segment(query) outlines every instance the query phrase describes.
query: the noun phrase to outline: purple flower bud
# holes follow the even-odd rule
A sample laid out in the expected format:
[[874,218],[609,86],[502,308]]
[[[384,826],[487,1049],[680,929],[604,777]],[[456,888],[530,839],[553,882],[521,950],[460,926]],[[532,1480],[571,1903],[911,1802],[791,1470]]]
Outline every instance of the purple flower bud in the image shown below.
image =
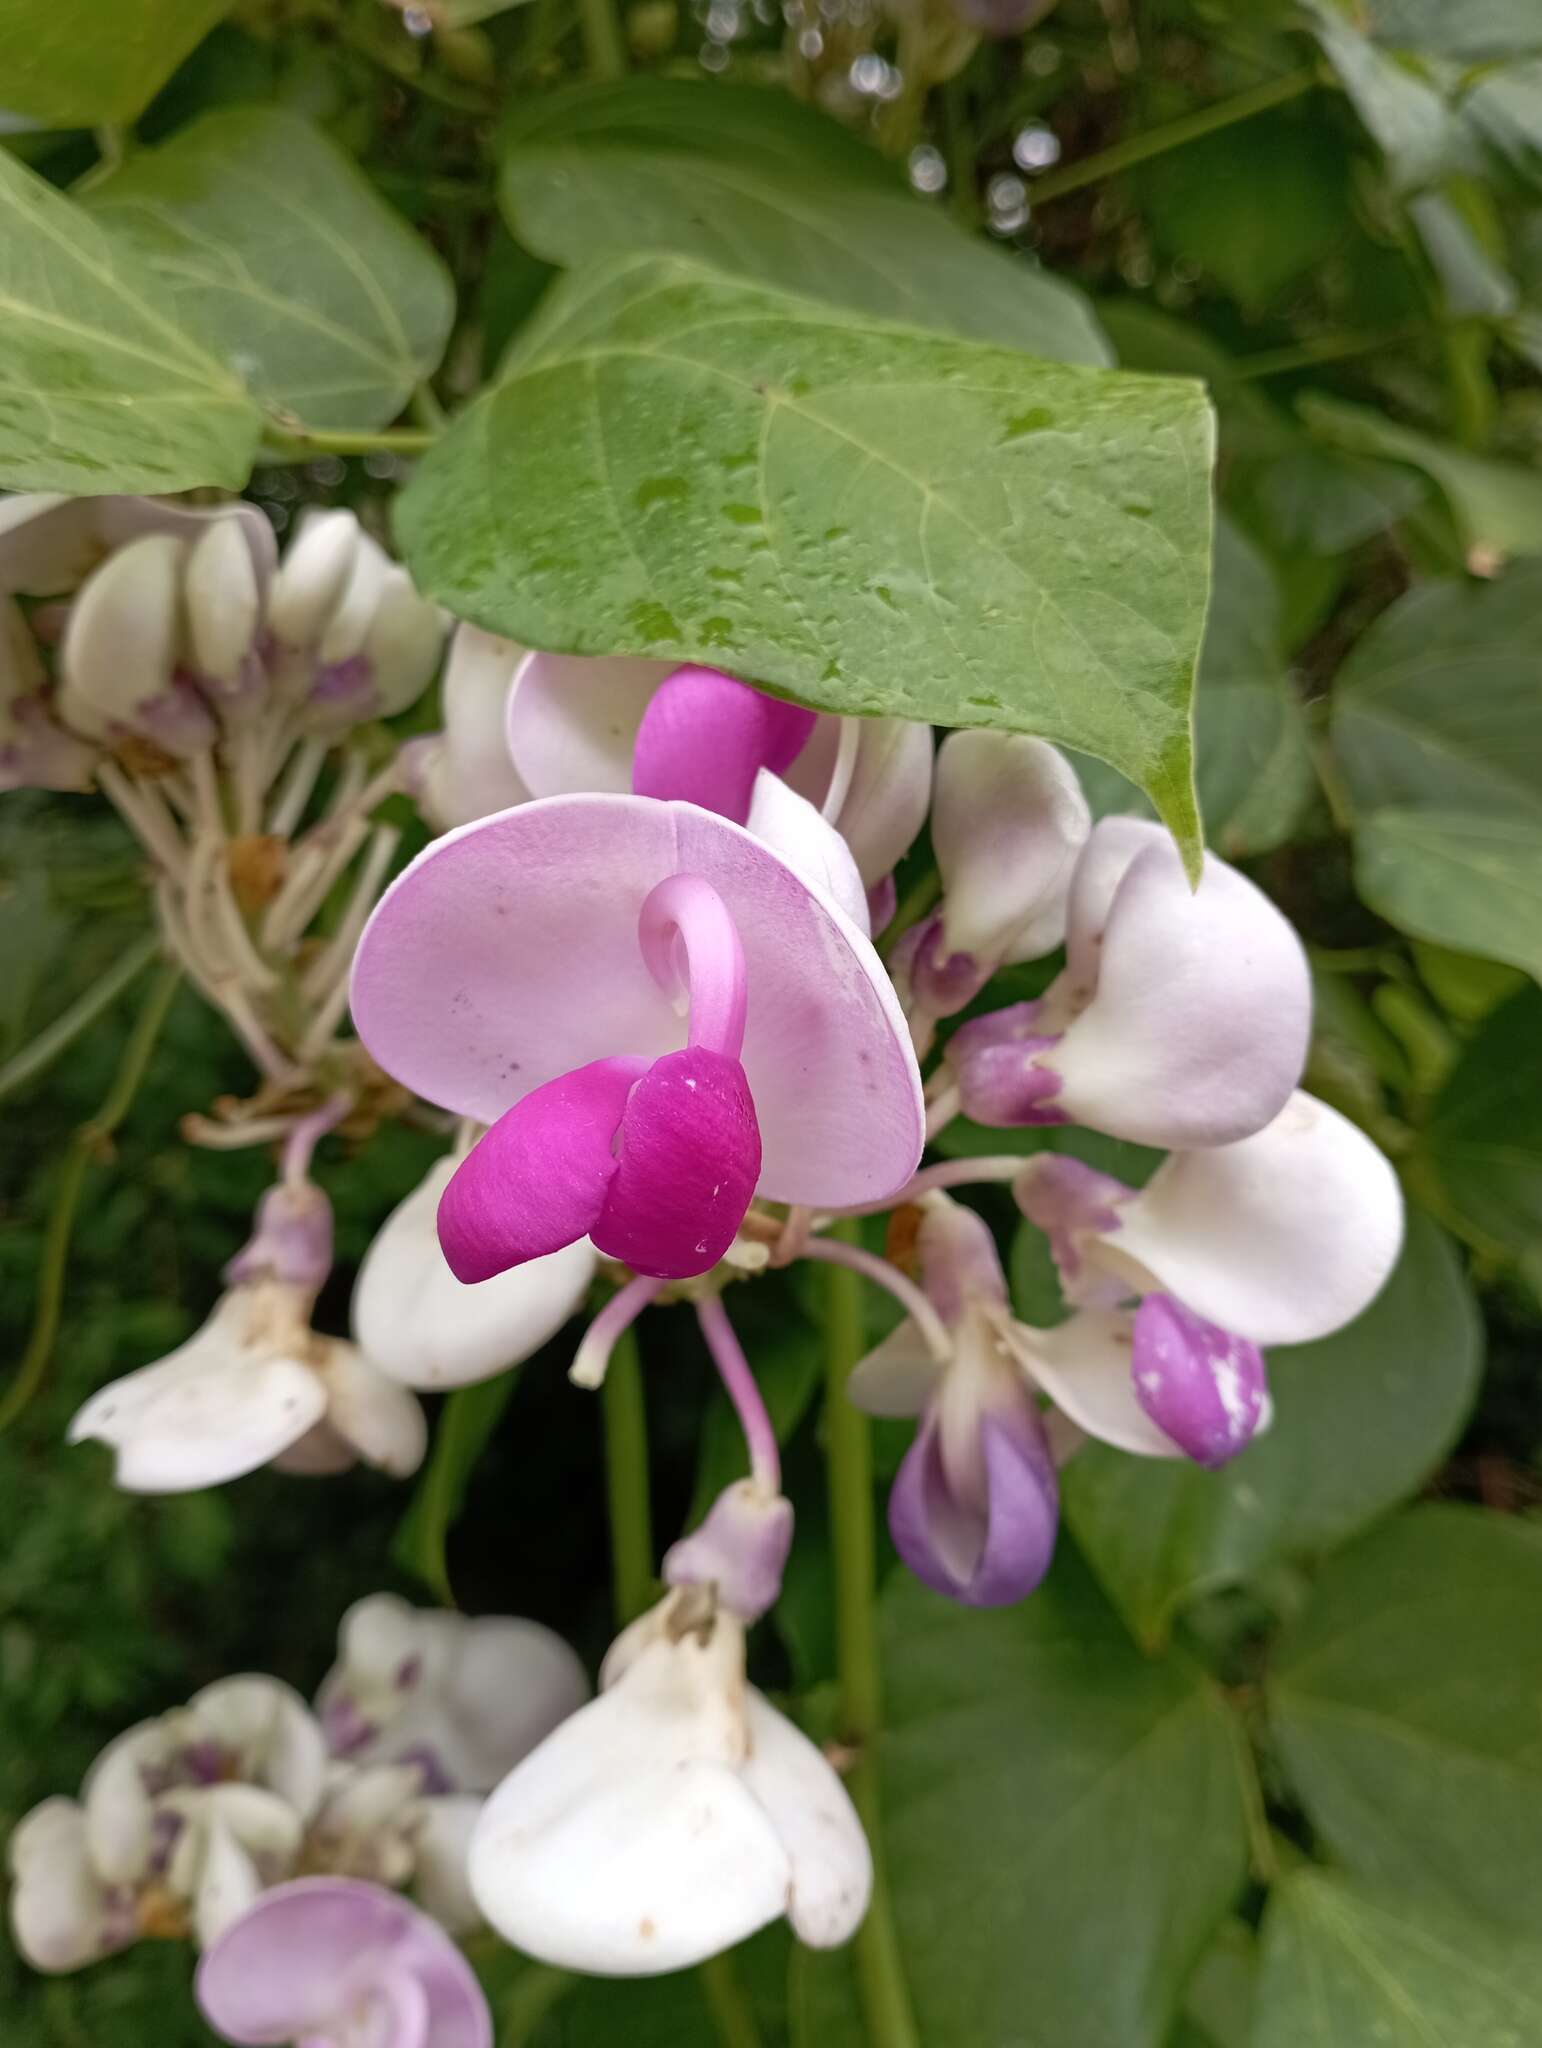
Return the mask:
[[325,1194],[310,1181],[280,1182],[267,1191],[259,1203],[256,1228],[250,1241],[226,1264],[225,1279],[233,1285],[269,1277],[294,1287],[318,1293],[330,1273],[333,1259],[333,1223],[331,1206]]
[[758,1619],[777,1601],[793,1533],[793,1508],[783,1496],[768,1494],[748,1478],[725,1489],[698,1528],[674,1544],[664,1557],[662,1572],[664,1582],[672,1587],[715,1584],[723,1604],[747,1624]]
[[1149,1294],[1142,1301],[1134,1317],[1132,1367],[1136,1397],[1147,1416],[1189,1456],[1206,1467],[1223,1464],[1246,1446],[1270,1412],[1264,1361],[1259,1347],[1204,1320],[1166,1294]]
[[1059,1036],[1036,1030],[1043,1004],[1029,1000],[969,1021],[952,1036],[946,1049],[946,1061],[958,1080],[962,1112],[976,1122],[999,1128],[1054,1125],[1069,1121],[1064,1111],[1052,1104],[1062,1085],[1059,1075],[1040,1062],[1040,1056],[1059,1044]]

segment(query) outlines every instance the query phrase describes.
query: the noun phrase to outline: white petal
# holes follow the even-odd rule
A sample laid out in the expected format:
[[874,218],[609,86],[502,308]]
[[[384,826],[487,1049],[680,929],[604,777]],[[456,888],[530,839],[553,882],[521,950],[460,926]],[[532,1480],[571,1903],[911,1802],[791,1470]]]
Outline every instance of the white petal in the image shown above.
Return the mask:
[[326,1743],[319,1723],[301,1696],[281,1680],[262,1674],[242,1674],[217,1681],[194,1694],[188,1706],[214,1738],[240,1756],[244,1776],[273,1790],[304,1819],[314,1812],[322,1795],[327,1763]]
[[813,1743],[751,1687],[746,1698],[752,1748],[740,1775],[772,1819],[792,1866],[786,1914],[798,1939],[815,1948],[835,1947],[851,1938],[866,1912],[872,1889],[872,1859],[861,1822],[835,1771]]
[[1365,1134],[1328,1105],[1298,1091],[1266,1129],[1232,1144],[1171,1155],[1145,1190],[1124,1208],[1122,1228],[1102,1240],[1100,1256],[1117,1265],[1127,1260],[1195,1313],[1262,1346],[1310,1341],[1346,1325],[1375,1298],[1395,1263],[1402,1237],[1403,1211],[1398,1180],[1389,1162]]
[[864,883],[870,886],[890,872],[908,849],[924,824],[931,799],[933,771],[933,738],[931,726],[900,719],[878,718],[861,720],[857,759],[850,788],[834,820],[850,848]]
[[386,573],[362,647],[371,665],[374,713],[388,718],[406,709],[422,694],[438,665],[445,637],[445,624],[437,607],[419,595],[407,571],[395,565]]
[[268,609],[268,626],[279,644],[287,648],[315,646],[342,598],[358,556],[361,533],[356,516],[344,509],[310,511],[302,520],[275,578]]
[[202,1862],[193,1902],[194,1929],[199,1948],[206,1948],[253,1904],[263,1888],[256,1864],[225,1819],[216,1813],[205,1826]]
[[1104,930],[1116,890],[1130,864],[1142,853],[1167,840],[1165,829],[1149,820],[1115,816],[1102,819],[1093,829],[1074,869],[1067,900],[1065,937],[1068,975],[1085,1000],[1096,985]]
[[357,1454],[351,1443],[340,1435],[324,1419],[276,1456],[272,1462],[275,1470],[294,1476],[315,1477],[335,1476],[351,1470],[358,1461]]
[[139,706],[166,693],[177,665],[181,568],[186,543],[167,535],[149,535],[114,553],[89,578],[72,605],[60,652],[59,714],[77,731],[94,738],[108,738],[117,727],[134,722]]
[[102,1880],[112,1884],[134,1883],[143,1876],[151,1856],[153,1841],[153,1805],[143,1783],[143,1770],[161,1762],[177,1741],[177,1724],[172,1716],[138,1723],[111,1741],[92,1763],[82,1784],[81,1795],[91,1859]]
[[1031,737],[981,730],[952,732],[938,751],[931,835],[944,887],[942,948],[988,961],[1031,957],[1022,947],[1024,932],[1031,932],[1037,951],[1059,940],[1074,865],[1088,835],[1091,815],[1074,770],[1051,745]]
[[914,1322],[908,1317],[854,1366],[845,1383],[846,1397],[860,1410],[873,1417],[908,1417],[920,1414],[943,1371]]
[[256,565],[242,525],[232,518],[212,521],[188,553],[184,574],[184,594],[193,663],[200,674],[230,685],[236,682],[256,640],[261,615],[261,594]]
[[1118,1311],[1088,1310],[1077,1313],[1051,1331],[1015,1325],[1013,1349],[1026,1370],[1061,1411],[1089,1435],[1141,1456],[1177,1457],[1183,1453],[1150,1419],[1137,1401],[1133,1378],[1129,1315]]
[[326,1390],[326,1425],[352,1447],[362,1459],[396,1477],[410,1476],[421,1464],[427,1445],[427,1423],[421,1406],[413,1394],[375,1368],[356,1347],[341,1340],[326,1340],[318,1368]]
[[403,1385],[432,1389],[466,1385],[518,1364],[545,1343],[579,1307],[593,1275],[597,1257],[587,1238],[471,1287],[456,1279],[444,1259],[434,1224],[439,1201],[457,1163],[448,1157],[436,1164],[418,1187],[389,1216],[369,1248],[359,1274],[352,1310],[355,1338],[372,1365]]
[[301,1437],[322,1416],[327,1396],[315,1372],[297,1356],[267,1347],[294,1335],[293,1320],[270,1286],[232,1288],[200,1332],[165,1359],[108,1385],[83,1406],[70,1425],[69,1442],[95,1438],[117,1450],[116,1482],[130,1492],[174,1492],[218,1484],[258,1468]]
[[622,657],[584,657],[535,652],[528,655],[517,670],[507,706],[507,743],[514,768],[535,797],[581,792],[631,792],[635,737],[654,690],[678,664]]
[[444,825],[458,825],[525,801],[530,794],[509,757],[506,724],[512,678],[524,652],[514,643],[462,622],[453,636],[442,686],[445,745]]
[[18,1950],[35,1969],[63,1973],[80,1967],[133,1937],[126,1926],[115,1940],[110,1932],[109,1900],[88,1856],[84,1815],[74,1800],[50,1798],[24,1816],[11,1835],[8,1858],[14,1881],[10,1904],[12,1930]]
[[757,772],[746,828],[770,847],[815,891],[836,902],[866,937],[870,929],[866,892],[846,840],[807,800],[796,793],[782,779],[763,768]]
[[720,1616],[706,1645],[690,1632],[677,1643],[655,1639],[630,1664],[616,1685],[559,1727],[492,1795],[474,1832],[470,1858],[471,1889],[489,1922],[515,1945],[547,1962],[606,1975],[646,1975],[689,1966],[739,1941],[785,1910],[791,1863],[771,1820],[739,1775],[747,1740],[743,1701],[742,1636]]
[[413,1831],[416,1855],[411,1891],[421,1908],[459,1939],[483,1925],[482,1915],[470,1888],[468,1865],[471,1839],[484,1803],[480,1796],[456,1795],[421,1800],[416,1810]]
[[322,665],[341,663],[362,651],[380,601],[396,566],[375,539],[361,529],[358,533],[348,576],[340,597],[322,631],[316,655]]
[[1258,1130],[1280,1110],[1302,1073],[1310,1025],[1310,975],[1300,941],[1282,913],[1240,873],[1208,855],[1199,889],[1191,893],[1177,853],[1165,834],[1132,861],[1119,882],[1104,928],[1095,996],[1041,1063],[1060,1073],[1064,1086],[1053,1102],[1072,1119],[1126,1140],[1169,1148],[1224,1144]]
[[444,1691],[447,1724],[441,1739],[442,1762],[461,1788],[475,1793],[488,1790],[565,1719],[582,1707],[591,1694],[588,1679],[579,1657],[561,1637],[537,1622],[511,1617],[490,1616],[466,1621]]

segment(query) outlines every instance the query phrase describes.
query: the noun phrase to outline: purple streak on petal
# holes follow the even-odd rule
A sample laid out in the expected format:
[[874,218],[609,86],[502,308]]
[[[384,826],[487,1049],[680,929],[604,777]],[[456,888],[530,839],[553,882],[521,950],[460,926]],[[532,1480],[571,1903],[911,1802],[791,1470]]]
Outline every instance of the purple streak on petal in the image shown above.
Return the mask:
[[492,2048],[493,2034],[486,2002],[469,1964],[443,1929],[400,1896],[360,1880],[316,1877],[296,1880],[267,1891],[217,1938],[203,1957],[196,1977],[196,1999],[206,2020],[226,2040],[250,2048],[309,2039],[318,2042],[352,2038],[348,2030],[360,2005],[372,2006],[387,2025],[378,2038],[395,2048]]
[[761,766],[780,774],[797,757],[815,727],[815,712],[768,696],[714,669],[685,665],[666,678],[652,696],[639,728],[633,756],[632,788],[637,795],[690,801],[743,825],[748,816],[756,775]]
[[705,1272],[727,1251],[752,1197],[761,1168],[761,1146],[755,1108],[741,1064],[699,1046],[655,1060],[626,1105],[614,1174],[589,1233],[598,1249],[644,1275],[681,1279]]
[[867,888],[867,897],[870,930],[876,937],[884,931],[895,915],[898,905],[897,885],[892,870]]
[[213,744],[218,735],[218,728],[211,712],[189,682],[179,676],[172,679],[164,691],[138,702],[134,708],[134,716],[142,733],[174,755],[189,755]]
[[646,1059],[619,1057],[594,1062],[563,1075],[523,1097],[491,1127],[453,1174],[436,1212],[440,1242],[451,1271],[464,1283],[475,1283],[567,1245],[588,1234],[601,1213],[618,1166],[615,1143],[630,1091],[649,1069]]
[[[1121,1228],[1119,1205],[1133,1197],[1134,1189],[1070,1156],[1040,1155],[1021,1174],[1013,1188],[1023,1215],[1047,1236],[1056,1266],[1067,1281],[1077,1278],[1083,1263],[1076,1239],[1084,1231],[1106,1234]],[[1136,1290],[1127,1287],[1120,1298],[1126,1298]]]
[[419,1792],[421,1796],[436,1797],[460,1790],[455,1779],[445,1768],[437,1753],[427,1743],[418,1743],[388,1757],[391,1763],[416,1767],[420,1774]]
[[951,1036],[945,1058],[958,1080],[962,1113],[977,1122],[998,1128],[1055,1125],[1068,1121],[1066,1114],[1052,1103],[1063,1083],[1051,1068],[1038,1064],[1039,1057],[1059,1043],[1058,1036],[1034,1031],[1041,1004],[1029,1001],[971,1020]]
[[368,657],[361,653],[318,668],[315,678],[307,694],[312,704],[364,714],[371,704],[373,685],[373,667]]
[[934,1017],[952,1016],[972,1001],[989,979],[993,966],[966,952],[948,953],[943,949],[942,921],[940,913],[934,913],[919,929],[908,962],[910,987],[917,1002]]
[[1266,1410],[1267,1382],[1263,1356],[1256,1345],[1201,1318],[1168,1295],[1146,1295],[1134,1317],[1132,1363],[1136,1399],[1149,1418],[1189,1456],[1205,1466],[1219,1466],[1241,1451],[1253,1436]]
[[1022,1600],[1038,1586],[1053,1559],[1058,1519],[1058,1490],[1053,1465],[1038,1417],[1025,1395],[1022,1405],[982,1410],[979,1427],[986,1490],[983,1502],[964,1501],[951,1487],[943,1463],[935,1404],[930,1408],[894,1482],[889,1501],[889,1527],[898,1552],[911,1571],[935,1591],[969,1606],[999,1606]]
[[335,1695],[320,1711],[320,1720],[330,1754],[336,1757],[347,1757],[365,1747],[379,1731],[379,1725],[365,1717],[354,1698],[346,1694]]
[[746,970],[742,945],[730,914],[716,890],[699,876],[681,873],[670,877],[651,890],[639,913],[638,937],[643,956],[656,982],[669,994],[689,993],[688,1046],[704,1047],[737,1062],[742,1050],[747,1012]]

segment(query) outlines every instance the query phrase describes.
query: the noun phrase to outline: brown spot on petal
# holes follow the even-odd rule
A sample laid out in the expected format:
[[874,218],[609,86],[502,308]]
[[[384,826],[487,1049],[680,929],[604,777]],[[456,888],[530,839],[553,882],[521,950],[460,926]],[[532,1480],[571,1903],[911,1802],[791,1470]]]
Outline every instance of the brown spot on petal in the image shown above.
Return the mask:
[[654,1921],[650,1918],[644,1917],[639,1921],[638,1930],[639,1937],[646,1942],[655,1938],[657,1930]]

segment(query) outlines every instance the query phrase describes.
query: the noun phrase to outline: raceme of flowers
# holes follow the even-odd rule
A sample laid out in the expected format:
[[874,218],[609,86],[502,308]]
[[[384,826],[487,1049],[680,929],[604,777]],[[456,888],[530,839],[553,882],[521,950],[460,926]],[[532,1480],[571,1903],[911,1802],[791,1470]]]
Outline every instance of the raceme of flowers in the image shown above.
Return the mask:
[[[177,1350],[98,1391],[70,1431],[112,1447],[119,1485],[151,1493],[223,1482],[266,1463],[317,1474],[363,1460],[405,1476],[423,1459],[428,1429],[415,1391],[464,1387],[529,1358],[589,1304],[569,1376],[593,1388],[622,1332],[653,1302],[688,1301],[743,1429],[749,1470],[662,1559],[663,1598],[612,1645],[593,1701],[572,1653],[534,1624],[419,1614],[382,1595],[352,1611],[314,1714],[275,1680],[232,1679],[111,1746],[74,1800],[47,1800],[12,1837],[17,1940],[40,1968],[72,1968],[148,1932],[188,1933],[204,1948],[197,1997],[225,2039],[249,2040],[487,2042],[486,2008],[449,1938],[481,1920],[531,1956],[590,1973],[647,1974],[701,1961],[782,1915],[806,1943],[842,1943],[862,1920],[873,1876],[861,1825],[832,1764],[746,1677],[746,1631],[776,1603],[794,1531],[774,1430],[738,1333],[755,1329],[757,1280],[800,1259],[848,1265],[897,1298],[903,1319],[852,1373],[849,1397],[870,1413],[917,1418],[888,1506],[900,1559],[939,1594],[975,1606],[1025,1599],[1052,1562],[1061,1465],[1091,1436],[1132,1454],[1223,1464],[1269,1425],[1268,1349],[1333,1332],[1371,1303],[1397,1259],[1403,1222],[1396,1176],[1363,1132],[1300,1088],[1312,1020],[1309,967],[1290,923],[1243,874],[1210,854],[1194,887],[1164,830],[1141,817],[1093,818],[1071,764],[1039,738],[819,715],[707,667],[526,652],[464,624],[449,644],[441,732],[399,746],[379,721],[410,705],[437,667],[443,624],[348,513],[313,514],[281,561],[251,508],[14,499],[0,508],[0,775],[59,788],[102,787],[145,844],[165,939],[247,1047],[262,1077],[252,1100],[188,1122],[194,1143],[277,1145],[280,1167],[204,1326]],[[332,1263],[331,1210],[311,1171],[319,1143],[354,1140],[411,1101],[445,1134],[445,1155],[382,1225],[358,1274],[351,1341],[311,1327]],[[960,1192],[995,1182],[1046,1240],[1067,1312],[1048,1328],[1015,1313],[992,1233]],[[1072,1125],[1167,1155],[1135,1188],[1061,1149]],[[923,1161],[926,1144],[956,1120],[1043,1133],[1035,1150]],[[439,835],[389,883],[398,838],[374,812],[404,790]],[[897,918],[894,871],[928,823],[938,891]],[[889,1259],[834,1223],[901,1211]],[[1033,972],[1031,998],[991,1005],[1001,971]]]

